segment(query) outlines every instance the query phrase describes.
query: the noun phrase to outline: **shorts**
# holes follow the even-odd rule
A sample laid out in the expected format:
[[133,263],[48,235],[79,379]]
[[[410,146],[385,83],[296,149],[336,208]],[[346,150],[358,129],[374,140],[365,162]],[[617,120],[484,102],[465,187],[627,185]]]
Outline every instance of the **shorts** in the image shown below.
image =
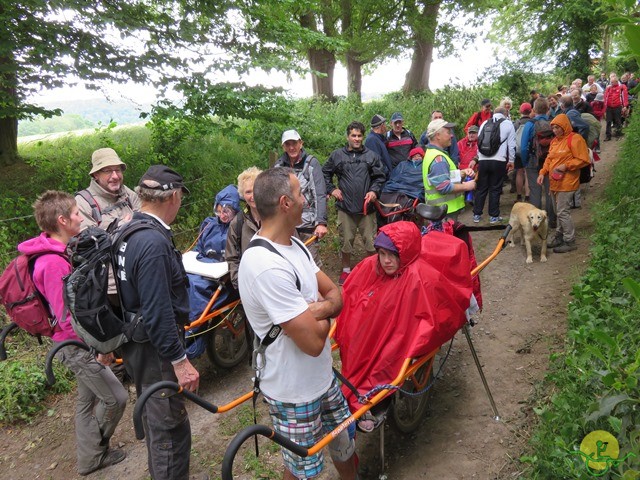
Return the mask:
[[514,165],[514,169],[517,170],[523,168],[524,168],[521,157],[518,155],[515,156]]
[[353,246],[356,234],[358,229],[363,239],[365,250],[370,253],[376,252],[373,243],[377,228],[376,215],[374,214],[365,215],[359,214],[351,214],[338,209],[338,228],[343,241],[341,253],[351,254],[353,251]]
[[[325,394],[310,402],[297,404],[277,401],[265,396],[266,401],[269,405],[269,411],[273,424],[274,430],[300,445],[310,448],[350,416],[349,407],[335,379]],[[322,451],[307,457],[301,457],[283,448],[282,453],[285,467],[297,478],[309,478],[319,475],[323,469],[324,455]],[[351,429],[353,423],[350,427],[350,436],[354,437],[355,429]]]

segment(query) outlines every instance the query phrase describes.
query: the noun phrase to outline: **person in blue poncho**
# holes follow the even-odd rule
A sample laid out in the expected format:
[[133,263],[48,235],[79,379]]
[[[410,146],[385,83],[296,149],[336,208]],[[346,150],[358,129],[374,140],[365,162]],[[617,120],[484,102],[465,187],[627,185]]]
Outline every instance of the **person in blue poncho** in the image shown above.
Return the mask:
[[[240,200],[238,190],[234,185],[228,185],[216,195],[213,209],[215,215],[205,219],[200,226],[198,239],[195,248],[198,253],[197,258],[201,262],[211,263],[224,262],[224,258],[227,234],[230,223],[240,210]],[[189,290],[190,312],[189,321],[192,322],[198,318],[207,305],[218,284],[210,279],[194,274],[188,274],[189,280]],[[187,355],[189,359],[196,358],[204,352],[206,347],[205,336],[194,336],[187,346]],[[224,289],[217,298],[214,308],[223,305],[229,298],[231,294],[229,289]],[[198,332],[189,330],[186,339]]]

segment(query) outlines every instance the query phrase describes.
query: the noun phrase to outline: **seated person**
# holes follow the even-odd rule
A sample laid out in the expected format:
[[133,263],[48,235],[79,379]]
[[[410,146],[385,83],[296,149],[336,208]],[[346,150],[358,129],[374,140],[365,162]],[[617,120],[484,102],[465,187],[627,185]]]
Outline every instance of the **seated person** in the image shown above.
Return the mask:
[[[197,260],[207,263],[224,262],[225,249],[229,225],[240,209],[238,189],[233,185],[228,185],[215,196],[214,210],[215,216],[207,217],[202,223],[199,230],[199,235],[195,249],[198,253]],[[190,312],[189,321],[192,322],[198,318],[206,307],[218,285],[214,280],[194,274],[188,274],[189,280],[189,290]],[[204,352],[206,346],[204,341],[204,337],[196,336],[193,342],[188,342],[187,355],[189,359],[196,358]],[[230,289],[224,289],[218,297],[214,306],[220,306],[230,298]],[[190,329],[187,333],[187,338],[194,333]]]
[[[366,394],[377,385],[388,384],[397,376],[405,359],[419,357],[430,353],[452,338],[466,321],[465,311],[471,306],[472,288],[468,250],[463,241],[442,232],[431,232],[421,238],[420,230],[414,223],[401,221],[381,227],[374,243],[378,254],[366,258],[358,264],[349,277],[343,288],[343,309],[338,317],[335,338],[340,347],[343,375],[356,387],[360,394]],[[353,413],[362,406],[354,393],[344,385],[343,391]],[[374,427],[363,418],[361,429],[365,431]]]
[[[410,207],[416,199],[424,203],[424,187],[422,177],[422,166],[424,154],[424,150],[420,147],[416,147],[411,150],[408,159],[399,163],[392,171],[389,179],[384,186],[380,199],[381,204],[390,204],[394,206],[388,207],[382,206],[383,210],[388,212],[405,208]],[[410,220],[410,215],[393,215],[385,219],[388,224],[402,219],[406,220]]]

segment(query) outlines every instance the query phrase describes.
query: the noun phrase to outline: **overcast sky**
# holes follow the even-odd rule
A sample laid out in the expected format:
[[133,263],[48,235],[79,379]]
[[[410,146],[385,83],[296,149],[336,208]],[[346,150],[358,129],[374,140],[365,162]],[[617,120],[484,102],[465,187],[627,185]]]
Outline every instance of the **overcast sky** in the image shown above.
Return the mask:
[[[484,70],[496,61],[492,46],[479,41],[477,49],[464,49],[458,58],[435,59],[432,65],[430,79],[430,89],[438,89],[450,83],[471,85]],[[370,75],[363,76],[362,94],[365,99],[400,90],[410,65],[409,59],[401,61],[391,61],[381,66]],[[280,86],[286,88],[294,97],[308,97],[312,95],[311,78],[294,78],[292,82],[287,82],[285,74],[277,73],[275,74],[260,74],[252,75],[252,83],[261,83],[266,86]],[[136,103],[153,103],[156,99],[156,93],[152,88],[133,84],[107,86],[112,100],[130,100]],[[49,103],[58,101],[94,98],[104,98],[100,92],[88,90],[80,86],[44,91],[32,100]],[[337,95],[346,95],[346,70],[338,64],[334,79],[334,90]],[[233,80],[225,77],[226,81]]]

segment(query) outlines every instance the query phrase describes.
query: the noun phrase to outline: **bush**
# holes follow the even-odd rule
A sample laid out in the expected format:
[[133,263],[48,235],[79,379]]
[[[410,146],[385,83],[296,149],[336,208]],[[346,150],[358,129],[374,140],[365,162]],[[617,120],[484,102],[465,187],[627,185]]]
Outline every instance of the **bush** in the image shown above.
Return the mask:
[[[42,411],[46,405],[44,400],[51,393],[65,393],[70,391],[74,386],[73,374],[58,362],[54,361],[53,367],[56,378],[56,384],[51,388],[47,387],[44,369],[46,350],[37,344],[33,337],[19,331],[8,340],[8,359],[0,363],[0,424],[4,424],[19,421],[28,421],[36,414]],[[45,340],[45,345],[50,346],[50,342]]]
[[612,181],[606,191],[606,200],[598,205],[595,233],[592,238],[591,263],[580,281],[571,291],[574,299],[569,308],[569,329],[564,353],[552,355],[551,368],[543,386],[544,390],[558,392],[534,410],[540,417],[540,424],[532,439],[533,454],[522,459],[533,464],[532,478],[585,478],[585,464],[577,450],[581,440],[588,433],[595,430],[607,430],[616,437],[620,446],[620,458],[631,452],[635,457],[626,460],[611,470],[625,478],[638,478],[636,470],[640,469],[640,408],[640,394],[638,387],[640,376],[640,332],[636,326],[640,314],[640,286],[636,283],[640,261],[640,233],[635,225],[640,215],[637,180],[640,176],[640,166],[635,155],[640,147],[640,121],[633,117]]

